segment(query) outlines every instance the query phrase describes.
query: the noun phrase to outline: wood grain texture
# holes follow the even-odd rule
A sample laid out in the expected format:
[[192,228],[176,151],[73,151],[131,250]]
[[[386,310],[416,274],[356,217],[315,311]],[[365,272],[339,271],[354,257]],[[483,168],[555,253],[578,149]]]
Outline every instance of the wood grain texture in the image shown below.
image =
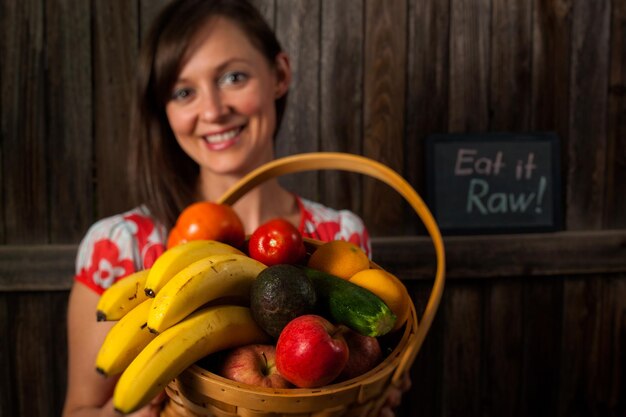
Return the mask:
[[139,27],[140,39],[144,39],[153,21],[161,10],[168,4],[173,0],[139,0]]
[[524,301],[522,293],[522,286],[519,279],[504,279],[492,283],[485,289],[484,300],[484,314],[482,327],[484,328],[484,351],[481,361],[484,367],[484,395],[489,395],[492,399],[488,405],[489,415],[513,416],[522,404],[518,386],[509,382],[520,380],[522,373],[522,364],[524,341],[523,325],[524,311]]
[[[443,386],[444,354],[444,331],[447,321],[442,303],[429,330],[428,335],[418,353],[410,373],[411,381],[411,390],[405,394],[396,415],[403,416],[421,415],[426,416],[441,416],[443,407]],[[430,296],[432,285],[418,281],[404,281],[420,318]],[[443,304],[447,301],[444,297]]]
[[489,112],[489,98],[488,81],[490,66],[489,62],[491,14],[489,0],[450,0],[450,20],[449,97],[448,105],[449,111],[448,131],[453,132],[467,132],[484,131],[488,128]]
[[[624,272],[624,259],[626,259],[626,233],[622,230],[609,231],[565,232],[541,234],[477,236],[455,236],[443,237],[446,254],[446,278],[475,278],[479,279],[518,276],[545,276]],[[387,237],[373,239],[374,257],[384,268],[391,268],[401,276],[413,279],[433,279],[435,268],[434,250],[429,238],[413,237]]]
[[530,126],[531,112],[531,86],[532,38],[532,3],[506,0],[492,0],[491,11],[492,20],[491,24],[490,81],[490,121],[489,129],[496,131],[528,131]]
[[564,347],[561,343],[561,334],[563,314],[563,284],[564,278],[560,276],[554,276],[547,280],[525,279],[522,285],[523,299],[523,309],[521,313],[523,339],[521,345],[523,353],[520,363],[522,372],[519,380],[523,381],[518,386],[520,398],[518,402],[520,415],[552,416],[557,415],[558,390],[561,372],[559,358]]
[[626,358],[623,353],[626,348],[626,307],[624,301],[626,297],[626,280],[617,278],[609,280],[605,288],[605,302],[602,309],[602,322],[604,326],[602,331],[601,354],[605,359],[600,361],[599,365],[602,369],[600,376],[601,383],[597,383],[597,391],[602,401],[603,407],[609,410],[614,410],[615,415],[626,414],[626,399],[623,394],[626,388]]
[[[624,280],[618,279],[610,279],[605,281],[602,287],[601,302],[599,313],[599,326],[597,348],[597,356],[592,364],[595,377],[591,382],[588,391],[594,409],[600,408],[610,410],[615,410],[617,415],[626,413],[626,399],[623,398],[624,383],[620,381],[626,370],[626,365],[623,352],[626,335],[626,308],[623,301],[626,297],[626,286]],[[606,383],[600,383],[595,381],[606,381]]]
[[610,67],[608,99],[608,136],[606,200],[605,205],[606,211],[603,228],[626,228],[626,195],[623,191],[623,186],[626,182],[626,2],[620,1],[613,1],[611,5],[612,9],[610,43]]
[[[276,33],[285,51],[289,55],[293,74],[292,85],[288,94],[288,104],[277,139],[276,152],[279,157],[299,153],[320,151],[320,103],[319,99],[320,25],[320,2],[313,0],[276,0]],[[281,178],[281,183],[291,190],[306,198],[319,199],[319,184],[317,172],[309,172]]]
[[[450,34],[449,30],[450,20],[450,3],[437,0],[411,0],[409,4],[408,29],[407,84],[406,121],[404,169],[404,176],[416,190],[424,190],[424,168],[425,162],[423,144],[426,137],[433,133],[445,132],[448,122],[448,115]],[[407,215],[406,224],[417,224],[416,220]]]
[[[365,0],[364,87],[364,133],[363,154],[388,166],[399,173],[403,173],[403,142],[404,128],[406,72],[406,18],[408,6],[406,0],[387,2]],[[403,225],[404,201],[398,194],[387,186],[370,178],[364,178],[363,183],[363,219],[368,226],[372,235],[395,234],[403,234],[406,230]]]
[[43,243],[48,241],[49,217],[49,204],[47,186],[48,167],[46,137],[47,128],[45,110],[47,98],[45,80],[45,22],[43,2],[38,0],[28,0],[17,2],[4,2],[2,21],[2,73],[0,89],[0,96],[2,112],[1,129],[3,161],[2,166],[4,171],[2,192],[3,198],[4,242],[15,244],[31,242]]
[[483,285],[460,284],[447,289],[443,297],[441,306],[445,324],[442,348],[443,352],[442,393],[442,416],[481,415],[482,403],[481,399],[482,381],[481,369],[483,361],[487,359],[484,354],[482,326],[483,320]]
[[[335,0],[323,0],[321,13],[320,102],[320,148],[324,151],[346,152],[361,155],[363,144],[363,0],[346,0],[339,2]],[[320,172],[320,189],[325,204],[335,208],[355,210],[358,214],[362,212],[361,199],[361,177],[349,173],[334,171]]]
[[128,145],[130,98],[133,90],[134,68],[138,45],[139,31],[138,9],[137,2],[130,2],[126,0],[113,0],[104,2],[94,2],[94,121],[94,133],[97,181],[96,187],[97,209],[99,217],[115,214],[131,208],[127,179],[127,151]]
[[[9,45],[8,38],[5,34],[4,30],[7,26],[6,16],[11,16],[9,6],[4,2],[0,2],[0,26],[2,29],[0,39],[0,59],[5,63],[9,58]],[[5,155],[3,146],[0,146],[0,188],[3,197],[5,190],[4,185],[5,181],[4,168],[4,163]],[[4,114],[3,109],[6,105],[4,100],[0,98],[0,115],[4,115],[0,119],[0,143],[4,143],[5,129]],[[0,66],[0,93],[4,94],[5,76],[5,66]],[[5,243],[6,229],[6,225],[4,220],[0,221],[0,243]],[[5,210],[4,197],[0,201],[0,219],[1,219],[5,219]]]
[[[569,139],[566,150],[568,155],[566,199],[566,223],[569,230],[600,229],[603,223],[606,167],[607,153],[606,121],[608,76],[610,1],[601,1],[590,2],[574,1],[572,11],[572,26]],[[597,408],[596,388],[594,382],[600,379],[598,366],[604,355],[598,350],[602,327],[600,311],[603,301],[603,291],[604,281],[587,279],[576,282],[569,281],[564,283],[563,298],[563,311],[562,346],[570,347],[561,351],[560,361],[561,369],[557,412],[562,415],[581,416],[592,414]]]
[[[16,369],[20,370],[14,379],[17,410],[16,415],[33,416],[46,416],[59,415],[51,409],[56,402],[53,397],[54,391],[50,389],[55,380],[53,355],[51,341],[49,337],[50,323],[47,319],[49,312],[49,305],[51,294],[40,293],[29,297],[21,298],[19,304],[15,304],[14,317],[15,323],[13,336],[16,352]],[[63,328],[64,317],[58,317],[57,327]]]
[[[559,135],[561,143],[561,150],[566,149],[569,142],[569,118],[571,42],[571,0],[548,1],[536,0],[533,4],[533,39],[532,72],[532,118],[531,129],[542,131],[554,131]],[[567,152],[561,151],[561,172],[567,172],[569,163]]]
[[41,292],[52,291],[65,291],[70,288],[74,271],[74,263],[77,249],[76,245],[55,245],[9,246],[5,245],[0,247],[0,292],[35,291]]
[[0,379],[3,389],[0,390],[0,415],[5,416],[10,416],[19,415],[17,411],[15,387],[12,381],[19,370],[15,368],[14,359],[16,355],[14,340],[12,337],[15,326],[14,320],[15,316],[13,297],[10,294],[0,293],[0,330],[3,336],[0,340]]
[[599,229],[603,223],[605,185],[604,179],[607,154],[607,142],[606,119],[607,104],[610,13],[610,0],[599,0],[594,2],[576,1],[572,16],[572,52],[571,71],[570,126],[569,141],[567,149],[569,163],[567,173],[567,205],[566,222],[569,229]]
[[591,415],[596,408],[594,392],[594,383],[597,379],[598,364],[605,359],[599,355],[598,346],[599,334],[601,330],[601,316],[600,312],[603,301],[603,291],[604,281],[596,279],[580,279],[566,283],[563,295],[563,313],[562,348],[560,356],[560,367],[558,405],[557,414],[578,417]]
[[54,157],[48,158],[49,168],[48,185],[49,193],[50,241],[54,243],[71,243],[79,239],[94,220],[93,198],[94,194],[93,172],[93,141],[86,139],[91,137],[93,124],[93,111],[91,51],[91,4],[82,0],[59,0],[54,3],[46,2],[45,18],[46,36],[46,82],[48,95],[46,113],[48,121],[48,127],[44,137],[49,150],[54,150]]
[[4,332],[0,346],[0,355],[2,390],[0,390],[0,416],[29,416],[56,417],[61,415],[66,389],[67,376],[66,319],[67,292],[27,292],[10,294],[2,292],[0,296],[0,329]]

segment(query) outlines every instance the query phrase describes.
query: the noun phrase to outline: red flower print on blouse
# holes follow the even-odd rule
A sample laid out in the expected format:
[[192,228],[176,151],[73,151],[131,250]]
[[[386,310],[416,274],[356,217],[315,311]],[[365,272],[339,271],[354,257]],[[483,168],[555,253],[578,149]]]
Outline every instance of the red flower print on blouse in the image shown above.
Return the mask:
[[361,237],[358,233],[352,233],[348,239],[347,240],[352,243],[356,245],[356,246],[363,247],[363,243]]
[[132,222],[135,226],[133,233],[136,237],[139,247],[141,253],[144,247],[148,242],[149,237],[154,229],[154,224],[152,220],[146,216],[139,215],[139,214],[134,213],[123,217],[125,221]]
[[155,226],[153,220],[147,216],[134,213],[124,217],[125,220],[134,224],[134,228],[133,233],[137,240],[138,246],[142,261],[142,265],[144,269],[150,268],[158,257],[164,252],[165,246],[159,241],[155,241],[156,237],[152,236],[155,231]]
[[89,268],[86,272],[87,276],[92,276],[92,281],[96,284],[104,288],[108,288],[116,281],[123,277],[128,275],[134,271],[134,266],[131,259],[120,259],[120,254],[117,245],[112,241],[108,239],[102,239],[95,243]]
[[165,251],[165,246],[161,243],[150,243],[142,249],[143,268],[146,269],[151,268],[154,263],[159,256]]
[[329,221],[327,222],[320,222],[317,226],[317,231],[321,238],[321,240],[328,241],[335,240],[339,239],[338,235],[341,229],[339,224],[335,221]]

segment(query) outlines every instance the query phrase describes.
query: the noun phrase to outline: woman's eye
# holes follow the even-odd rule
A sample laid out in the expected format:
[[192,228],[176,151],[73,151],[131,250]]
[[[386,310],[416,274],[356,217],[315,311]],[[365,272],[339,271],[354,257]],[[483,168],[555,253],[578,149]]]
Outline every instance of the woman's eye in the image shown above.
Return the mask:
[[188,88],[180,88],[175,90],[172,94],[172,100],[183,100],[191,96],[192,94],[192,90]]
[[227,86],[240,84],[246,81],[248,78],[247,74],[240,72],[232,71],[234,72],[229,72],[225,74],[217,81],[220,86]]

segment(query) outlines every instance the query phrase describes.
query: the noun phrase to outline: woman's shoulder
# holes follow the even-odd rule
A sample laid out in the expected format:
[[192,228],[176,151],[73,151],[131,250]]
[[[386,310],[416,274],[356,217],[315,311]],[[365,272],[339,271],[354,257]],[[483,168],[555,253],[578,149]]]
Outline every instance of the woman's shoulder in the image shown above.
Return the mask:
[[123,277],[133,272],[150,267],[156,259],[164,250],[166,235],[166,230],[150,214],[146,207],[141,206],[122,213],[100,219],[90,227],[79,245],[76,261],[76,279],[100,293],[114,282]]
[[300,230],[304,236],[313,238],[324,241],[337,240],[344,240],[352,242],[362,247],[369,255],[371,252],[371,248],[369,236],[367,229],[362,219],[352,211],[344,209],[339,210],[324,205],[320,203],[305,199],[301,197],[297,197],[298,202],[301,210],[301,219]]

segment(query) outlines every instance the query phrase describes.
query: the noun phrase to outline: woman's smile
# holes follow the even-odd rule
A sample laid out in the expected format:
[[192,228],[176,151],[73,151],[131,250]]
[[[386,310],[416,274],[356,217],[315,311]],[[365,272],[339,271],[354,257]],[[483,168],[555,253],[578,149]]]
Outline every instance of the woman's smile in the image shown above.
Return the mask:
[[240,135],[244,127],[239,127],[231,129],[225,131],[203,135],[203,139],[206,141],[208,148],[212,151],[218,151],[226,149],[236,145],[239,141]]

